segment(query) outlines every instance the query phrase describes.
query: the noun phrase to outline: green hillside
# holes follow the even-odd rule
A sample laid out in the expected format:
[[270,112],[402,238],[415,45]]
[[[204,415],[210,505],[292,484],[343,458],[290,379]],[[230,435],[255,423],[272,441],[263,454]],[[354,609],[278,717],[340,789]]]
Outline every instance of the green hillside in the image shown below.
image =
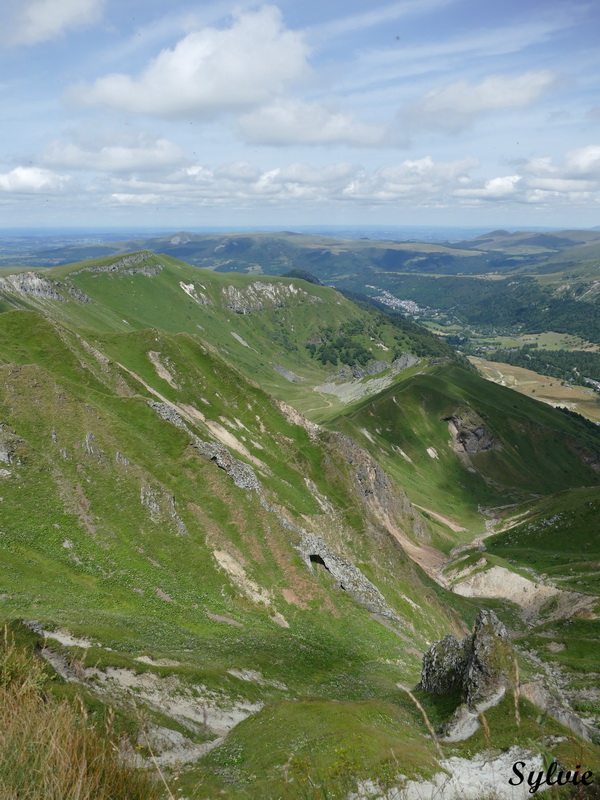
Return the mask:
[[[459,525],[478,530],[484,526],[480,508],[499,506],[558,491],[566,487],[590,486],[599,484],[600,437],[583,422],[488,381],[456,364],[452,363],[433,367],[401,379],[393,386],[336,417],[330,424],[357,439],[407,490],[413,501],[450,517]],[[459,426],[463,438],[471,435],[476,452],[464,453],[450,429],[451,423]],[[483,427],[483,438],[479,446],[471,433]]]
[[[463,636],[481,607],[492,607],[521,633],[525,624],[512,603],[459,595],[442,575],[447,555],[483,531],[491,508],[521,502],[531,515],[542,497],[570,488],[583,507],[599,482],[600,440],[586,423],[484,380],[455,357],[451,348],[424,328],[351,301],[329,287],[292,279],[203,271],[167,256],[141,252],[58,267],[38,273],[4,273],[0,278],[0,573],[2,617],[34,653],[49,660],[59,675],[52,690],[80,700],[100,725],[107,719],[106,705],[115,705],[118,725],[148,767],[162,766],[166,780],[191,797],[274,798],[301,791],[306,776],[321,776],[331,797],[346,798],[361,779],[392,787],[399,774],[422,779],[439,769],[440,753],[418,706],[402,688],[416,686],[425,649],[450,631]],[[465,742],[444,745],[444,755],[470,757],[492,741],[496,747],[562,736],[566,730],[521,700],[522,729],[514,729],[512,696],[490,714],[488,730]],[[454,708],[422,697],[428,712],[440,723]],[[536,673],[530,655],[518,656],[524,676]],[[512,567],[506,554],[490,550],[489,555]],[[527,568],[520,554],[513,569]]]
[[[0,300],[5,306],[35,309],[68,325],[98,331],[128,331],[150,328],[193,334],[217,348],[220,354],[261,385],[304,411],[320,404],[325,411],[339,406],[333,395],[324,402],[312,391],[341,366],[376,361],[390,363],[404,352],[420,356],[453,357],[454,351],[441,340],[413,323],[359,308],[330,288],[295,279],[279,279],[202,271],[174,259],[146,252],[92,261],[26,274],[40,277],[42,295],[55,293],[59,300],[14,290],[7,278],[0,278]],[[326,344],[330,357],[322,358]]]

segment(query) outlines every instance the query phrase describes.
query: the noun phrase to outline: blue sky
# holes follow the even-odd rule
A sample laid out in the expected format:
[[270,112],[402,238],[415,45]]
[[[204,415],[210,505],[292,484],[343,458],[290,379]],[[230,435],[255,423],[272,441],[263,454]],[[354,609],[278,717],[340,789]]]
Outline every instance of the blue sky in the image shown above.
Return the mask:
[[282,0],[276,4],[139,0],[3,0],[0,9],[0,98],[4,115],[0,145],[0,226],[63,225],[84,226],[140,225],[182,228],[207,225],[290,226],[294,224],[600,226],[600,6],[597,1],[404,0],[381,4],[344,0]]

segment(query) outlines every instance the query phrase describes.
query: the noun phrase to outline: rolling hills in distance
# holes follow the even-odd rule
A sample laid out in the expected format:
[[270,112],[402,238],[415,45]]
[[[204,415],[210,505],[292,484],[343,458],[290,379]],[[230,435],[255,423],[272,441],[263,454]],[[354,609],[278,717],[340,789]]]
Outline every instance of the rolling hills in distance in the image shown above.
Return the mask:
[[[410,782],[429,780],[455,755],[476,771],[476,753],[537,744],[567,764],[576,741],[588,764],[598,764],[598,652],[600,429],[593,423],[487,380],[439,334],[390,311],[384,293],[430,307],[429,326],[482,338],[554,331],[596,344],[599,231],[512,235],[500,232],[453,245],[334,240],[294,235],[177,236],[112,245],[112,253],[68,250],[53,257],[80,260],[43,269],[5,268],[0,272],[0,578],[2,615],[24,648],[40,647],[59,676],[52,690],[61,696],[77,695],[99,721],[113,704],[121,730],[140,745],[140,759],[155,765],[189,797],[316,797],[319,780],[333,797],[346,797],[358,784],[379,786],[381,797],[404,776]],[[426,648],[449,633],[464,637],[481,609],[493,609],[511,632],[523,692],[506,692],[469,737],[440,743],[431,737],[422,709],[436,728],[450,719],[460,699],[415,690]],[[493,332],[494,319],[478,320],[484,305],[497,303],[503,315]],[[502,292],[469,300],[472,284]]]

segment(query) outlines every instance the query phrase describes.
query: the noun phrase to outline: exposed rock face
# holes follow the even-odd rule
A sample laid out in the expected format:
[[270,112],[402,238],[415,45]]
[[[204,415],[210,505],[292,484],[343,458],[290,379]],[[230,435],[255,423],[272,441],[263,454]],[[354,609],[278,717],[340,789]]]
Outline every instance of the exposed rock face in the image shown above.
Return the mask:
[[35,272],[24,272],[17,274],[8,276],[4,278],[0,278],[0,290],[16,293],[40,299],[46,299],[65,302],[66,298],[57,290],[63,285],[59,282],[51,281],[41,276]]
[[23,443],[9,427],[0,422],[0,464],[5,464],[10,465],[14,463],[20,463],[19,453],[20,447]]
[[260,483],[253,469],[248,465],[232,456],[228,449],[222,444],[203,441],[192,432],[175,408],[163,403],[151,400],[147,402],[162,419],[186,431],[192,438],[191,445],[206,459],[213,462],[230,476],[238,488],[256,490],[260,489]]
[[478,705],[491,699],[513,682],[513,674],[507,671],[513,666],[511,650],[506,629],[493,611],[481,610],[478,615],[472,637],[465,679],[465,699],[469,705]]
[[418,687],[434,694],[445,694],[463,690],[468,660],[468,645],[471,637],[467,637],[460,642],[453,634],[447,634],[442,640],[434,643],[424,655],[421,680]]
[[83,272],[93,272],[98,273],[107,272],[109,273],[118,272],[122,274],[142,274],[150,277],[156,275],[162,270],[162,266],[153,264],[144,264],[144,262],[155,255],[148,251],[144,251],[126,256],[108,265],[84,267],[76,272],[72,273],[74,276]]
[[480,711],[498,701],[512,682],[512,654],[505,626],[501,623],[493,611],[481,610],[478,615],[472,634],[459,641],[450,633],[442,640],[434,643],[424,655],[422,673],[419,688],[434,694],[447,694],[460,691],[462,698],[470,707]]
[[345,381],[355,379],[361,379],[366,376],[370,376],[375,375],[387,369],[391,366],[388,362],[381,360],[370,361],[365,367],[358,365],[345,365],[332,376],[333,380]]
[[238,314],[250,314],[266,308],[273,308],[287,305],[291,300],[307,302],[322,302],[320,298],[310,294],[292,284],[274,283],[265,283],[257,281],[243,289],[239,289],[234,286],[223,287],[222,292],[226,308]]
[[272,364],[274,370],[280,375],[289,381],[293,383],[297,383],[303,379],[298,376],[294,373],[292,371],[288,370],[276,363]]
[[336,446],[342,457],[351,468],[353,480],[359,497],[367,507],[387,528],[393,519],[400,520],[420,539],[428,541],[430,536],[425,520],[414,508],[403,491],[394,485],[386,473],[368,452],[359,446],[349,437],[340,433],[335,433]]
[[386,370],[391,369],[391,374],[394,374],[402,370],[419,362],[419,359],[408,353],[402,353],[402,355],[391,363],[381,360],[376,360],[369,362],[366,366],[354,365],[344,365],[335,373],[331,376],[331,380],[338,381],[342,381],[359,380],[365,377],[376,375]]
[[179,285],[181,289],[201,306],[214,306],[214,302],[193,283],[186,284],[186,283],[180,280]]
[[72,285],[68,285],[68,291],[69,295],[75,300],[79,302],[88,303],[92,302],[90,297],[78,288]]
[[178,413],[172,406],[160,402],[149,400],[148,405],[155,410],[158,415],[164,420],[169,422],[176,426],[185,430],[191,434],[191,431]]
[[404,369],[419,363],[420,359],[408,353],[404,352],[400,356],[392,362],[392,367],[395,372],[398,372]]
[[456,451],[469,455],[473,455],[483,451],[496,450],[502,449],[502,444],[487,428],[484,421],[477,413],[470,409],[462,409],[449,416],[444,418],[448,425]]
[[540,708],[585,740],[591,742],[598,738],[598,730],[582,721],[573,711],[562,702],[551,694],[541,681],[534,681],[521,685],[520,694],[535,705]]
[[224,445],[215,443],[208,443],[196,438],[191,444],[207,459],[216,463],[218,467],[224,470],[232,479],[237,488],[257,490],[261,487],[259,481],[251,467],[235,458],[231,454]]
[[340,587],[346,591],[359,603],[371,611],[398,622],[398,616],[387,604],[382,594],[362,573],[359,569],[332,552],[322,537],[302,531],[300,544],[298,548],[308,568],[312,571],[314,564],[321,564],[339,583]]

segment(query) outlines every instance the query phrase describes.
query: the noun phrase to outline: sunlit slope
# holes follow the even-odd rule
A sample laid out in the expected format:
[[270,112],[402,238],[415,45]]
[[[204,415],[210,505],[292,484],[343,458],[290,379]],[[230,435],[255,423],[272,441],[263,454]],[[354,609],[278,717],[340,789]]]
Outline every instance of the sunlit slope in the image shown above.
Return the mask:
[[510,563],[531,568],[538,574],[544,574],[557,586],[574,591],[600,595],[600,489],[572,489],[517,508],[498,526],[504,530],[486,540],[486,550],[504,558]]
[[[313,390],[342,365],[343,347],[361,355],[362,362],[367,358],[389,364],[405,351],[420,356],[453,356],[453,352],[444,342],[419,326],[358,307],[334,290],[300,280],[217,273],[197,269],[167,256],[138,253],[64,266],[38,272],[0,278],[0,300],[5,307],[33,308],[69,326],[107,332],[129,331],[149,328],[194,334],[218,349],[222,356],[259,384],[304,410],[320,404]],[[330,341],[334,349],[333,358],[324,362],[314,350]],[[336,406],[335,398],[320,403],[327,408]]]
[[504,505],[531,497],[553,493],[568,487],[594,486],[600,483],[600,437],[581,423],[547,406],[504,387],[497,386],[454,363],[427,368],[364,402],[355,409],[341,415],[331,424],[352,436],[372,453],[405,487],[414,502],[449,517],[460,526],[484,526],[478,509]]
[[[407,640],[419,647],[455,623],[427,590],[395,541],[356,494],[356,477],[330,433],[313,435],[287,419],[272,400],[187,334],[172,336],[146,331],[87,340],[32,312],[13,312],[0,316],[2,478],[2,602],[4,615],[38,618],[51,626],[63,625],[131,654],[192,652],[203,681],[227,683],[224,669],[237,665],[285,675],[291,686],[318,693],[341,670],[350,682],[371,664],[378,676],[367,694],[386,693],[398,678],[398,669],[383,666],[386,659],[401,660],[410,675],[418,662],[405,654]],[[360,598],[343,591],[328,572],[312,572],[300,555],[301,529],[319,538],[375,585],[400,637],[376,621]],[[197,440],[225,447],[241,467],[252,470],[259,487],[236,486],[236,473],[198,451]],[[397,526],[414,538],[413,519],[403,509],[403,493],[397,488],[397,508],[389,508]],[[159,377],[155,366],[160,363],[169,380]],[[238,624],[215,621],[214,615],[226,617]]]

